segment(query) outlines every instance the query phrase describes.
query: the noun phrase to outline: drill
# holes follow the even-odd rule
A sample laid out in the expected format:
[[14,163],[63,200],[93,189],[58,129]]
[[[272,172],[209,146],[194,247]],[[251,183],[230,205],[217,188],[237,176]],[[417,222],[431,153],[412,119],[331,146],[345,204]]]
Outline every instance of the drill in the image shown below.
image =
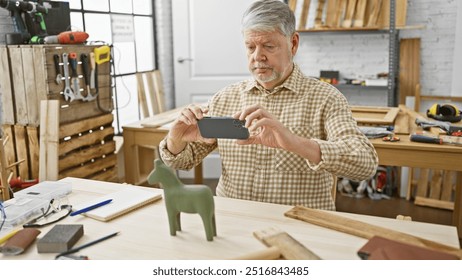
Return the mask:
[[[7,44],[37,43],[40,43],[40,40],[47,35],[46,27],[43,15],[48,13],[48,8],[35,2],[29,1],[0,0],[0,7],[9,10],[13,21],[14,33],[5,35]],[[31,35],[30,29],[34,29]],[[36,25],[39,28],[35,28]]]

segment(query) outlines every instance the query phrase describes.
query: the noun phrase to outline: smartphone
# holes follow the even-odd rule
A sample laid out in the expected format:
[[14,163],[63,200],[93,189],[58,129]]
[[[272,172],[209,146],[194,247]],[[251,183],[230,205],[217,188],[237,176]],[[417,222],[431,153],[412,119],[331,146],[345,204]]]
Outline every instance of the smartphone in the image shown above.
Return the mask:
[[249,138],[249,133],[248,129],[244,126],[246,121],[243,121],[229,117],[205,117],[198,121],[198,126],[202,137],[207,138],[215,138],[238,139],[245,139]]

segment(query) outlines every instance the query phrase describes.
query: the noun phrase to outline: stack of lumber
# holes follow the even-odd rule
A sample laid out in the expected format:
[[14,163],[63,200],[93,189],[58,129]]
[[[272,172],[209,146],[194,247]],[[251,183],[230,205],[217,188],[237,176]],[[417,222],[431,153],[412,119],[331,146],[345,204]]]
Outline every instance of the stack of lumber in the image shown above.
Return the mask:
[[[323,30],[328,29],[383,29],[389,27],[390,11],[390,0],[320,0],[316,1],[304,0],[288,0],[289,7],[294,11],[298,22],[297,29],[302,30],[310,29],[314,30],[319,29]],[[407,0],[395,0],[395,25],[398,27],[406,26]],[[314,15],[313,25],[308,28],[308,15]]]

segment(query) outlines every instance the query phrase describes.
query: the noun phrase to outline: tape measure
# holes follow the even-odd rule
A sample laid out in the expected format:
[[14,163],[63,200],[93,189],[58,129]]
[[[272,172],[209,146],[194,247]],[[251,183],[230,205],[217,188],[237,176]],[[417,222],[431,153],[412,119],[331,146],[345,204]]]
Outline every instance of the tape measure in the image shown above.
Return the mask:
[[95,62],[98,65],[106,62],[110,60],[110,47],[105,45],[100,47],[94,48]]

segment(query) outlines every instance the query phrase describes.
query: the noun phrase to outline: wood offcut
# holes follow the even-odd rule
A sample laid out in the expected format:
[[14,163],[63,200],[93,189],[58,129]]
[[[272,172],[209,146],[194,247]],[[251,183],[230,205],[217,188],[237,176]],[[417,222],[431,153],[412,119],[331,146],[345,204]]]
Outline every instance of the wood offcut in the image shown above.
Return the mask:
[[462,259],[462,250],[436,242],[404,233],[373,225],[363,222],[333,214],[327,211],[312,209],[300,206],[296,206],[285,213],[285,216],[334,230],[364,238],[369,239],[374,236],[378,236],[391,239],[405,243],[450,253]]

